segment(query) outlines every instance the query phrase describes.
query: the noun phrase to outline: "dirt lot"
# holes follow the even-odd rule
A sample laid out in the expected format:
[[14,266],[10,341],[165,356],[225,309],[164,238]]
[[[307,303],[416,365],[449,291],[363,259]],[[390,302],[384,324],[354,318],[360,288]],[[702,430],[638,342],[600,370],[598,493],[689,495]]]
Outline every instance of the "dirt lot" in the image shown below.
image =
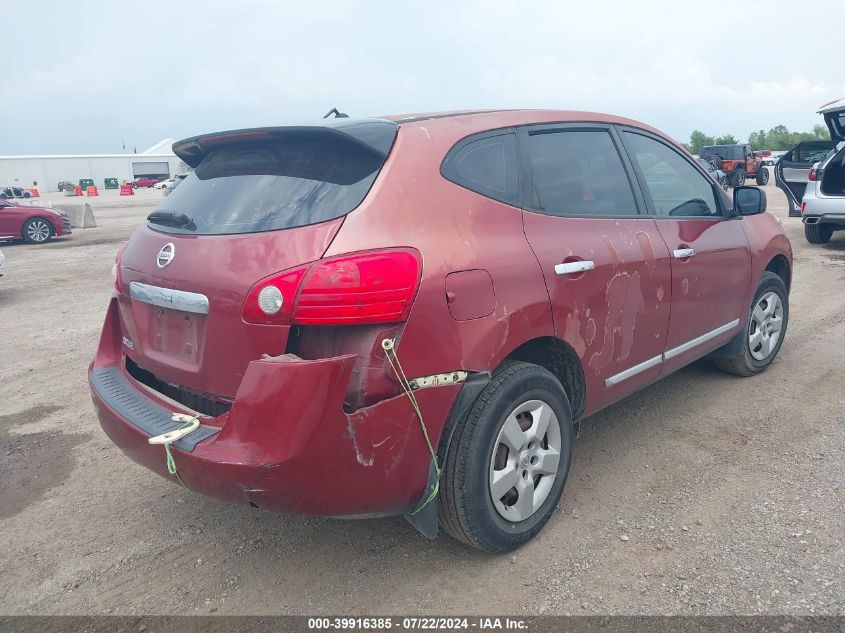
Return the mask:
[[571,476],[559,510],[539,537],[512,556],[491,556],[471,551],[444,538],[428,543],[403,520],[343,521],[275,515],[216,502],[173,485],[126,459],[100,430],[89,399],[86,375],[112,284],[109,272],[117,246],[149,211],[158,196],[149,191],[128,201],[114,196],[95,200],[99,226],[42,247],[2,244],[7,260],[0,283],[0,564],[0,612],[57,614],[148,613],[286,614],[299,613],[729,614],[734,613],[842,614],[845,610],[845,292],[845,233],[825,247],[806,244],[798,220],[787,218],[784,195],[769,185],[770,211],[783,219],[796,251],[790,329],[778,360],[764,375],[743,379],[726,376],[702,361],[591,418],[577,440]]

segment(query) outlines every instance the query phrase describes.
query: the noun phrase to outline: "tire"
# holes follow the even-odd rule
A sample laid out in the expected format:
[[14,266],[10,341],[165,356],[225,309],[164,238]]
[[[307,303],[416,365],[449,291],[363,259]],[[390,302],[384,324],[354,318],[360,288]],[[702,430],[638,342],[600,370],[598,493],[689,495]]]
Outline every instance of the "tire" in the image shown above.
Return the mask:
[[746,327],[736,337],[742,337],[741,351],[734,356],[726,357],[715,356],[713,360],[715,365],[724,372],[745,377],[755,375],[765,370],[773,361],[777,355],[785,337],[789,318],[789,307],[788,294],[783,280],[776,273],[765,271],[759,283],[749,313]]
[[814,224],[804,224],[804,230],[805,236],[808,242],[814,244],[823,244],[829,242],[833,233],[833,227],[825,224],[816,223]]
[[743,186],[745,182],[746,178],[746,174],[744,169],[740,168],[734,172],[732,177],[733,179],[733,186],[736,187]]
[[756,181],[757,185],[764,186],[768,183],[769,179],[769,172],[766,168],[761,166],[758,170],[756,177]]
[[707,162],[715,169],[719,169],[721,165],[722,160],[719,156],[714,154],[707,158]]
[[[455,539],[474,548],[493,553],[510,551],[526,543],[540,531],[555,510],[565,484],[571,460],[573,436],[573,423],[568,399],[559,381],[548,371],[536,365],[523,362],[508,362],[502,366],[479,396],[467,415],[456,426],[444,463],[440,483],[440,524],[444,531]],[[512,480],[505,472],[513,473],[513,485],[497,500],[493,499],[492,481],[497,471],[505,487]],[[538,474],[544,463],[551,469],[555,444],[559,446],[559,457],[554,474]],[[547,429],[542,437],[533,435],[542,419],[546,419]],[[536,495],[544,495],[534,502],[540,505],[535,509],[529,503]],[[511,447],[524,442],[522,451]],[[520,500],[526,500],[529,506],[521,506]]]
[[45,243],[52,239],[54,232],[52,225],[45,219],[41,217],[35,217],[30,219],[23,225],[22,232],[23,241],[30,243]]
[[0,193],[0,199],[7,199],[8,197],[6,193]]
[[724,191],[728,191],[729,189],[729,181],[728,176],[724,175],[722,176],[721,176],[719,180],[719,184]]
[[27,191],[28,192],[24,192],[23,197],[24,198],[29,198],[31,197],[31,193]]

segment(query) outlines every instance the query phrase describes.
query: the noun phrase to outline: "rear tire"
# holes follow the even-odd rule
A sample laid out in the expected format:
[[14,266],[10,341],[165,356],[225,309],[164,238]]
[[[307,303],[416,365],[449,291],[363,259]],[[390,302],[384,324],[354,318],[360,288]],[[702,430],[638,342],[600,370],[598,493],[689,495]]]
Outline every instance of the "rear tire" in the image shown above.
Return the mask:
[[479,396],[467,415],[456,426],[446,457],[440,482],[440,525],[446,533],[466,545],[491,553],[513,550],[533,538],[543,527],[556,508],[567,478],[572,453],[573,425],[569,403],[560,382],[548,371],[536,365],[523,362],[508,362],[502,366]]
[[738,187],[744,185],[746,179],[746,175],[745,170],[740,168],[735,171],[733,175],[733,179],[734,187]]
[[832,236],[833,232],[832,226],[824,224],[817,223],[815,224],[804,224],[804,230],[805,236],[808,242],[814,244],[823,244],[829,242]]
[[781,277],[767,270],[760,280],[751,305],[746,326],[737,336],[742,338],[741,352],[731,357],[713,356],[713,362],[720,370],[736,375],[746,377],[762,372],[772,363],[778,353],[786,334],[789,316],[789,302],[786,287]]
[[764,167],[760,167],[756,175],[756,183],[761,186],[765,186],[769,180],[769,174],[768,170]]

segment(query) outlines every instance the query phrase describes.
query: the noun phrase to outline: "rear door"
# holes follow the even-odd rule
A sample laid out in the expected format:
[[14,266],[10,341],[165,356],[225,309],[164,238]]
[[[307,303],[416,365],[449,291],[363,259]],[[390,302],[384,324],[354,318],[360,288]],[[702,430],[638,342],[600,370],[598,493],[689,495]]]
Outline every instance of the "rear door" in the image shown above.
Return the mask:
[[834,147],[833,141],[806,141],[798,144],[788,151],[777,164],[775,168],[775,177],[777,186],[783,191],[789,201],[789,216],[799,216],[801,203],[807,185],[809,172],[814,164],[824,159]]
[[524,232],[539,262],[551,301],[556,336],[568,342],[578,355],[585,371],[588,413],[645,386],[659,375],[669,318],[670,271],[669,254],[651,218],[641,212],[644,202],[636,191],[630,165],[620,153],[617,133],[608,125],[527,126],[519,131]]
[[725,200],[710,178],[683,153],[664,140],[640,130],[624,129],[622,136],[641,183],[647,206],[671,255],[671,314],[664,355],[664,372],[673,371],[729,340],[737,331],[750,304],[751,292],[751,257],[750,248],[739,217],[726,216]]

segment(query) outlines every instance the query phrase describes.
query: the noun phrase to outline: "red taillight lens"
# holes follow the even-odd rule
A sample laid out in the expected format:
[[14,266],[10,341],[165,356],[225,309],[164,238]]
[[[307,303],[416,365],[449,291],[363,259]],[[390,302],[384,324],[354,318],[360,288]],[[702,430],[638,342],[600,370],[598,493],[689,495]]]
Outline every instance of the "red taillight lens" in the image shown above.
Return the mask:
[[293,322],[297,324],[324,325],[384,323],[404,321],[407,317],[418,286],[420,275],[420,263],[418,255],[409,251],[398,250],[359,254],[315,262],[303,281],[293,314]]
[[112,268],[112,277],[117,291],[120,293],[123,289],[121,267],[121,256],[128,242],[124,242],[118,249],[115,255],[115,261]]
[[808,180],[814,183],[817,179],[817,171],[814,167],[813,169],[811,169],[808,175]]
[[317,261],[307,266],[290,271],[286,271],[260,281],[250,291],[243,307],[243,317],[246,322],[265,324],[334,325],[390,323],[404,321],[407,317],[419,284],[421,267],[419,255],[413,250],[391,250],[355,254]]
[[[277,274],[258,283],[251,289],[243,307],[243,319],[248,322],[262,324],[290,324],[290,317],[298,286],[308,267],[298,269]],[[273,302],[273,298],[278,298],[278,302]]]

